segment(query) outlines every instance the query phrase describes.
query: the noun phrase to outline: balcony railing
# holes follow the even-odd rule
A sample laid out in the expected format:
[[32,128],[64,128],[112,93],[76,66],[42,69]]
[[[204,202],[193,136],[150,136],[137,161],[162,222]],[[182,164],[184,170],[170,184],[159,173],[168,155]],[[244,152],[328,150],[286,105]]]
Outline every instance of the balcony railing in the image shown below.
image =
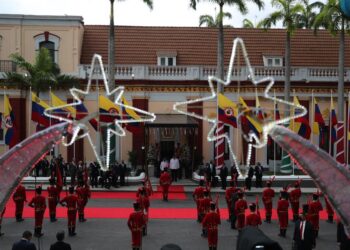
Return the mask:
[[[174,66],[170,67],[142,65],[116,65],[115,72],[115,79],[144,80],[203,80],[207,80],[209,75],[216,75],[216,67],[204,66]],[[337,68],[327,67],[291,67],[291,81],[300,81],[311,82],[315,81],[320,82],[337,82],[338,72]],[[257,66],[252,68],[257,79],[271,76],[277,81],[284,81],[285,77],[285,71],[284,67],[269,67]],[[239,80],[243,81],[248,79],[249,73],[247,67],[233,68],[231,79],[235,81]],[[91,71],[90,65],[79,65],[79,77],[84,79],[88,77]],[[350,81],[350,68],[346,68],[344,73],[345,81]],[[95,77],[102,79],[101,72],[96,71]],[[106,75],[108,72],[108,66],[105,66]]]
[[13,61],[9,60],[0,60],[0,72],[16,72],[16,65]]

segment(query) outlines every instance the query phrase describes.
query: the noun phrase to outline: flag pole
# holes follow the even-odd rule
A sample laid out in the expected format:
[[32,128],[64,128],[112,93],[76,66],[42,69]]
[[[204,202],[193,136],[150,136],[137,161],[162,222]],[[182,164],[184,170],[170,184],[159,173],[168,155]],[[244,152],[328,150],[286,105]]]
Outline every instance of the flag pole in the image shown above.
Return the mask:
[[312,119],[311,128],[311,143],[314,144],[314,140],[313,140],[314,138],[313,133],[314,133],[313,129],[314,131],[315,115],[315,109],[314,94],[314,89],[312,89],[312,110],[311,114],[312,116],[311,121]]
[[346,141],[346,167],[348,167],[349,160],[348,156],[349,152],[349,131],[348,133],[349,129],[349,120],[350,116],[349,118],[350,110],[349,112],[350,104],[350,92],[348,92],[348,105],[347,118],[345,122],[346,126],[346,133],[345,137]]
[[[276,175],[276,144],[274,140],[273,142],[273,146],[274,162],[273,167],[274,165],[274,175]],[[274,121],[276,121],[276,94],[274,89],[274,111],[273,118],[274,116]]]
[[333,101],[332,96],[332,89],[331,91],[331,98],[330,102],[329,117],[329,153],[331,156],[331,141],[332,125],[332,99]]
[[98,119],[96,135],[96,143],[99,157],[100,155],[100,126],[100,111],[99,94],[99,90],[98,81],[96,80],[97,96],[97,104],[98,112],[98,116],[97,120]]
[[[294,160],[291,159],[292,167],[292,174],[294,177],[295,171],[295,169]],[[292,127],[294,133],[295,131],[295,119],[293,119],[293,123]],[[295,89],[293,89],[293,102],[294,104],[295,93]],[[295,108],[291,109],[293,110],[293,114],[291,115],[295,116]]]
[[28,113],[28,138],[31,134],[31,121],[30,123],[31,118],[32,108],[31,110],[32,94],[32,90],[30,85],[29,90],[29,98]]

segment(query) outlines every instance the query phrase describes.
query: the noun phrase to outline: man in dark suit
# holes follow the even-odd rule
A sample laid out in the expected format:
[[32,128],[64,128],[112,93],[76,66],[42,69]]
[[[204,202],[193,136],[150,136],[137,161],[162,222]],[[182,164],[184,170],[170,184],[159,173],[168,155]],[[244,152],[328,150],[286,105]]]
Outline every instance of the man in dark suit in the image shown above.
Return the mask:
[[70,244],[63,242],[65,235],[64,231],[58,231],[56,235],[57,242],[53,244],[50,246],[50,250],[71,250],[71,248]]
[[222,168],[220,169],[220,173],[221,185],[223,190],[226,190],[227,184],[228,169],[226,165],[224,164]]
[[349,237],[346,235],[344,225],[340,222],[338,222],[337,227],[337,241],[340,250],[346,250],[350,249],[350,237]]
[[24,231],[24,233],[22,235],[22,239],[19,241],[13,244],[12,250],[35,250],[37,249],[34,243],[30,242],[30,241],[32,238],[32,233],[29,231]]
[[299,215],[299,220],[296,221],[295,226],[293,240],[294,248],[292,249],[299,250],[312,250],[312,248],[315,248],[315,244],[313,230],[312,224],[308,221],[306,219],[308,207],[308,205],[303,205],[303,213]]

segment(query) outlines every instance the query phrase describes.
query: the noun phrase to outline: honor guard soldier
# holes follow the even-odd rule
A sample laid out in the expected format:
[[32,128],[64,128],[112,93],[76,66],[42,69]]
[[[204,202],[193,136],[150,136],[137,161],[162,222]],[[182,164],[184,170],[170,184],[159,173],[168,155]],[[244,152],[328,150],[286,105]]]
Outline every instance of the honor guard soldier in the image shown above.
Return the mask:
[[[206,214],[210,211],[210,207],[211,199],[209,196],[209,192],[208,191],[204,191],[204,198],[199,200],[200,212],[200,222],[202,222]],[[201,236],[203,237],[207,237],[207,233],[205,228],[203,226]]]
[[12,198],[15,203],[16,211],[15,210],[16,221],[19,222],[23,221],[24,220],[22,216],[23,212],[24,204],[24,202],[27,202],[26,195],[26,190],[24,186],[20,184],[19,184],[14,193]]
[[78,198],[78,202],[77,204],[78,208],[79,222],[84,222],[86,221],[84,213],[85,207],[87,204],[88,200],[91,196],[91,192],[89,186],[85,184],[81,181],[79,184],[79,185],[76,190],[76,193]]
[[236,215],[235,207],[236,203],[239,199],[238,193],[241,192],[241,189],[237,188],[235,192],[232,193],[230,200],[230,206],[229,211],[230,219],[231,229],[236,229],[237,213]]
[[139,203],[133,203],[134,211],[129,216],[127,224],[131,232],[132,240],[132,249],[135,250],[140,250],[142,247],[142,232],[146,222],[143,212],[140,210],[140,206]]
[[237,219],[237,223],[236,228],[240,231],[244,228],[245,224],[245,210],[248,208],[246,200],[244,198],[244,193],[241,191],[239,191],[238,194],[238,198],[239,198],[235,205],[235,211]]
[[193,199],[196,203],[197,211],[197,220],[199,223],[200,219],[199,199],[203,199],[204,195],[204,189],[205,191],[204,185],[204,181],[202,180],[199,181],[199,186],[195,188],[195,189],[192,195]]
[[249,205],[250,213],[246,218],[246,226],[250,226],[257,227],[262,224],[260,214],[257,210],[257,207],[255,203],[252,203]]
[[44,215],[46,208],[46,201],[45,197],[41,195],[42,191],[42,190],[41,186],[40,186],[36,188],[36,194],[28,204],[30,207],[34,208],[35,212],[35,228],[34,232],[35,232],[34,236],[39,237],[40,237],[43,235],[41,231],[42,231],[42,227]]
[[320,203],[319,199],[319,195],[318,193],[314,193],[313,196],[313,200],[310,202],[308,210],[308,216],[310,221],[313,226],[314,232],[314,237],[316,238],[318,237],[319,225],[319,212],[323,210],[322,204]]
[[327,196],[325,194],[324,197],[326,208],[327,213],[328,217],[327,222],[329,223],[333,223],[334,213],[334,211],[329,201]]
[[4,207],[0,215],[0,237],[5,234],[1,232],[1,228],[2,222],[3,217],[6,210],[6,207]]
[[78,198],[74,193],[74,188],[72,185],[69,189],[69,195],[63,198],[60,202],[60,203],[62,206],[66,206],[67,208],[68,226],[69,236],[74,236],[76,235],[75,230],[76,224],[76,220],[77,208]]
[[142,191],[144,191],[145,196],[149,197],[151,195],[151,191],[149,187],[147,185],[145,181],[142,181],[142,186],[138,188],[136,195],[137,199],[140,196]]
[[48,193],[48,204],[50,217],[50,221],[53,222],[57,221],[56,216],[56,208],[59,201],[59,191],[57,187],[55,185],[55,180],[52,178],[50,178],[49,183],[50,181],[50,185],[47,189]]
[[286,237],[286,232],[288,225],[288,210],[289,206],[288,197],[288,193],[285,189],[281,191],[281,194],[279,202],[278,200],[277,208],[277,212],[279,221],[280,231],[279,236],[284,237]]
[[168,201],[168,193],[169,187],[172,181],[170,174],[168,173],[166,169],[165,169],[161,175],[159,181],[162,188],[163,197],[163,201]]
[[293,221],[295,221],[298,219],[299,215],[299,211],[301,192],[300,185],[300,181],[297,181],[294,186],[294,188],[289,194],[289,199],[293,214]]
[[266,186],[267,186],[264,190],[262,194],[262,200],[265,208],[265,212],[266,216],[265,222],[270,223],[271,223],[272,211],[272,201],[275,195],[275,191],[271,188],[272,182],[273,181],[267,181]]
[[218,237],[218,225],[221,224],[220,215],[215,203],[211,202],[210,205],[210,210],[205,216],[202,222],[203,228],[205,228],[205,229],[207,233],[209,250],[215,250],[217,249]]
[[150,203],[148,196],[147,197],[146,192],[144,188],[141,192],[139,197],[138,197],[136,202],[139,204],[141,212],[144,214],[145,220],[145,224],[143,230],[143,236],[147,235],[147,227],[149,211]]
[[232,197],[233,193],[237,192],[237,189],[235,183],[236,183],[233,179],[230,183],[230,186],[227,190],[226,188],[225,194],[225,198],[227,206],[229,213],[229,221],[231,217],[231,205]]

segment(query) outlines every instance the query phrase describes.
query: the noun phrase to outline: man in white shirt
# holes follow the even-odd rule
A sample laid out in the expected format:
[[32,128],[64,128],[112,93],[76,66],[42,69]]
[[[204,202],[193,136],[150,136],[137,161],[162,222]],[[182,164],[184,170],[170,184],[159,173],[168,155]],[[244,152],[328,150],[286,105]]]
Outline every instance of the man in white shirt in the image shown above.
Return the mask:
[[160,164],[160,169],[162,173],[166,168],[170,167],[169,166],[169,161],[168,163],[167,159],[164,158]]
[[171,158],[170,163],[170,167],[172,178],[173,181],[177,182],[177,174],[179,173],[177,173],[180,166],[178,158],[177,159],[175,155]]

